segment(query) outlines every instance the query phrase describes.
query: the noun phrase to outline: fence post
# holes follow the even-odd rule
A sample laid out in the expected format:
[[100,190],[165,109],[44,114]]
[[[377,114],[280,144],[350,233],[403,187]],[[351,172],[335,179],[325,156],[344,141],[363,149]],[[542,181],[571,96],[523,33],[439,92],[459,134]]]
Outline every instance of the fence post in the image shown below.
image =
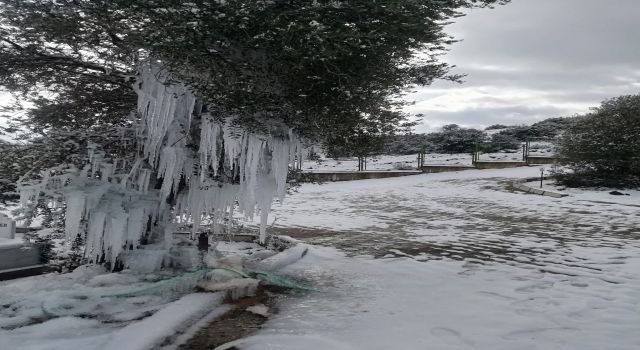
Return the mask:
[[474,145],[474,150],[472,156],[472,164],[475,164],[479,159],[479,147],[477,141]]

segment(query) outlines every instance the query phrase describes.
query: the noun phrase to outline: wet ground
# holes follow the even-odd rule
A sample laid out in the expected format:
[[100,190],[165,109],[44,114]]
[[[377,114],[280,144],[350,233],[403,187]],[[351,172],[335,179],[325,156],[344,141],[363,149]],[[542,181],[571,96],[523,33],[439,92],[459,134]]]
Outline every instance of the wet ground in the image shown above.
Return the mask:
[[510,171],[515,177],[499,177],[497,171],[480,171],[466,172],[463,178],[455,174],[422,175],[403,179],[388,180],[388,185],[379,186],[385,182],[334,183],[313,186],[287,199],[283,206],[276,206],[274,212],[278,218],[272,232],[287,235],[313,244],[336,247],[351,256],[368,255],[378,258],[407,256],[419,261],[445,259],[464,260],[480,264],[507,264],[528,265],[556,273],[601,275],[607,281],[607,269],[623,263],[629,254],[640,251],[640,209],[632,203],[606,202],[615,198],[603,191],[602,200],[585,199],[580,196],[553,198],[510,191],[509,182],[525,171]]
[[236,301],[228,301],[234,307],[229,311],[214,320],[195,333],[193,337],[183,344],[178,347],[179,350],[190,350],[213,349],[225,343],[251,335],[261,328],[267,319],[265,316],[247,311],[247,308],[259,304],[265,305],[270,308],[270,312],[276,312],[274,304],[278,295],[284,295],[287,291],[281,288],[273,287],[266,288],[262,286],[254,296],[242,298]]
[[590,193],[572,192],[565,198],[552,198],[510,191],[508,185],[513,179],[534,176],[538,168],[522,168],[423,175],[391,179],[305,185],[282,205],[274,205],[275,222],[270,229],[272,233],[290,236],[314,245],[305,257],[280,272],[291,278],[301,280],[323,292],[277,298],[280,312],[274,315],[256,333],[228,344],[220,349],[309,349],[470,349],[587,350],[618,349],[639,349],[640,285],[640,192],[636,191],[626,198],[609,196],[607,191]]

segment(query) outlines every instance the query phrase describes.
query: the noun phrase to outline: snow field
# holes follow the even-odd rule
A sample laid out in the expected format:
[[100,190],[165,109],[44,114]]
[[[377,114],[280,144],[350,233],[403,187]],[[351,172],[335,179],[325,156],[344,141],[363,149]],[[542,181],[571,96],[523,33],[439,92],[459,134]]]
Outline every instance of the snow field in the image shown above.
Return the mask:
[[[411,154],[409,155],[383,155],[367,158],[367,170],[389,170],[412,167],[414,170],[417,166],[417,154]],[[314,161],[308,160],[304,162],[302,167],[303,171],[355,171],[359,168],[357,158],[342,158],[338,159],[326,158],[322,158],[318,161]],[[472,165],[472,155],[464,153],[460,154],[439,154],[427,153],[425,159],[425,165]],[[483,153],[479,156],[481,161],[522,161],[522,152],[515,149],[513,153],[500,152],[494,153]],[[531,150],[531,155],[536,156],[549,156],[553,154],[546,149],[542,149]]]
[[313,248],[305,259],[287,269],[287,273],[303,276],[319,285],[326,283],[331,292],[288,298],[281,303],[281,312],[266,323],[264,329],[254,336],[227,344],[219,349],[227,349],[234,345],[246,349],[425,349],[637,349],[640,339],[637,327],[639,319],[637,298],[640,258],[628,264],[623,275],[627,277],[624,285],[613,285],[598,279],[546,273],[540,270],[506,265],[484,265],[467,262],[441,261],[419,262],[409,258],[379,259],[360,257],[350,259],[331,248]]
[[[631,196],[610,196],[606,190],[566,190],[568,197],[558,199],[509,191],[506,186],[514,179],[536,176],[538,167],[473,171],[454,173],[429,174],[390,179],[329,183],[322,185],[306,184],[283,205],[274,205],[273,215],[277,218],[275,232],[282,231],[317,245],[301,260],[285,269],[286,273],[311,281],[313,285],[329,291],[284,299],[280,305],[281,311],[255,336],[228,344],[220,350],[235,345],[243,349],[551,349],[640,349],[640,238],[639,191],[627,191]],[[545,182],[545,189],[558,190]]]
[[102,267],[84,266],[71,273],[65,274],[50,274],[9,281],[0,282],[0,301],[4,307],[0,310],[0,336],[3,348],[12,349],[66,349],[78,347],[84,349],[149,349],[188,326],[222,303],[223,293],[191,294],[177,293],[169,288],[130,297],[118,297],[121,293],[140,290],[158,285],[158,281],[169,276],[147,274],[142,275],[125,272],[121,273],[106,273]]

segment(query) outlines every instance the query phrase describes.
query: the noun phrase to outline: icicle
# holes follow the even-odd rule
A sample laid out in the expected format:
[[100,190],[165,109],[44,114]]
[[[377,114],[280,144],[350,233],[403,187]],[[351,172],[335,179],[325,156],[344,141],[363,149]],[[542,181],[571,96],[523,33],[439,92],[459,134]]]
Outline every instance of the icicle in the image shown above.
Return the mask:
[[109,182],[109,180],[112,176],[114,172],[114,164],[112,164],[102,163],[100,167],[101,178],[102,182]]
[[199,150],[201,156],[200,163],[203,168],[201,172],[201,180],[203,180],[206,173],[204,170],[209,166],[211,166],[216,177],[218,169],[218,154],[219,152],[218,145],[220,137],[220,125],[210,120],[208,116],[203,116],[203,119],[201,127],[201,137]]
[[104,235],[104,243],[109,254],[107,261],[115,262],[117,258],[123,250],[123,248],[126,244],[128,236],[127,223],[129,216],[119,205],[117,202],[112,204],[113,208],[110,209],[109,213],[109,217]]
[[67,240],[74,240],[80,232],[80,224],[85,213],[86,197],[84,193],[79,191],[73,191],[65,195],[66,206],[65,223],[65,235]]
[[92,213],[91,212],[90,216],[87,234],[86,251],[85,256],[90,258],[92,261],[97,262],[102,254],[104,245],[103,244],[103,238],[105,225],[106,213],[102,211],[96,211]]
[[135,247],[140,241],[145,231],[147,223],[148,216],[144,207],[138,207],[130,210],[129,215],[127,226],[127,233],[126,244],[127,246],[131,245]]
[[129,179],[133,177],[134,175],[138,170],[142,164],[144,160],[145,159],[139,158],[134,163],[127,175],[125,175],[121,181],[121,187],[126,190]]
[[147,194],[150,182],[151,175],[151,171],[147,169],[143,169],[141,170],[140,170],[138,175],[137,190],[143,193],[143,194]]

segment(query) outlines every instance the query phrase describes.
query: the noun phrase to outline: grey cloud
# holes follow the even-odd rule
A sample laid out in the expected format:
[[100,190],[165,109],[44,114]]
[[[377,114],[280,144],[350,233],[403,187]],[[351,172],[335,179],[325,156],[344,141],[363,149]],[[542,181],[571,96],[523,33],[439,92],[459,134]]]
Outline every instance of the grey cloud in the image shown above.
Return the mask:
[[[604,99],[623,94],[640,93],[640,3],[636,0],[513,0],[511,4],[491,10],[474,10],[449,27],[447,31],[464,41],[455,44],[444,60],[458,67],[452,72],[468,74],[463,85],[439,81],[410,95],[406,99],[427,102],[435,99],[448,101],[450,112],[439,103],[438,108],[412,107],[407,109],[413,113],[422,112],[429,116],[425,128],[445,122],[480,126],[511,121],[511,124],[530,123],[540,119],[545,112],[550,117],[586,112],[588,106],[596,106]],[[483,97],[467,99],[460,94],[461,90]]]

